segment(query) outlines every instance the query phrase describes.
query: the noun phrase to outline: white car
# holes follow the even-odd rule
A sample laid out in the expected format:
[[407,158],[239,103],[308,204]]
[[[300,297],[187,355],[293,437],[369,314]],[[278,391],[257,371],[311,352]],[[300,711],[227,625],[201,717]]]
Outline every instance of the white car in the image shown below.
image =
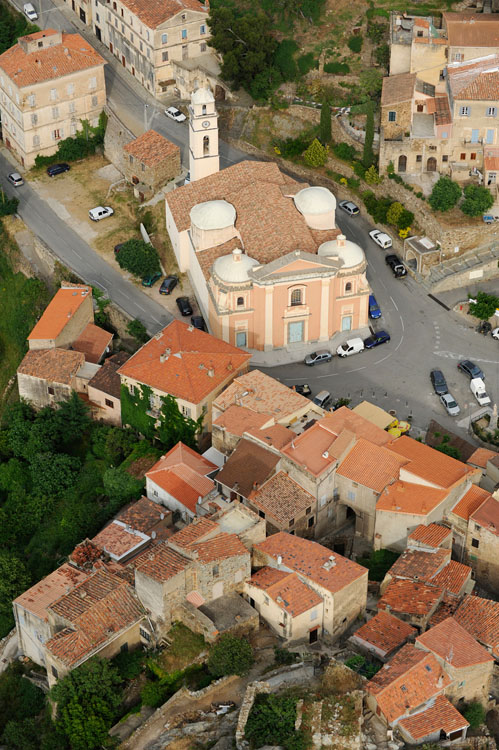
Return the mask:
[[337,348],[336,352],[338,356],[342,357],[346,357],[364,351],[365,347],[364,343],[361,338],[357,337],[352,339],[348,340]]
[[494,329],[491,332],[491,334],[494,339],[499,340],[499,327]]
[[89,216],[92,221],[99,221],[110,216],[114,215],[114,210],[110,207],[104,207],[100,206],[89,210]]
[[20,186],[24,184],[24,180],[20,174],[16,172],[13,172],[8,174],[7,178],[10,183],[16,187]]
[[34,7],[31,3],[25,3],[23,7],[23,11],[25,15],[30,21],[34,21],[38,19],[38,16],[36,11]]
[[186,120],[186,116],[179,110],[175,107],[172,106],[164,110],[165,115],[171,119],[175,120],[177,122],[182,122]]
[[340,201],[339,207],[350,215],[352,216],[360,213],[360,209],[356,204],[351,201]]
[[440,396],[440,400],[447,412],[451,416],[457,416],[460,412],[460,408],[453,396],[449,392]]
[[373,241],[377,244],[383,249],[387,249],[392,247],[392,240],[389,235],[376,229],[369,232],[369,235]]

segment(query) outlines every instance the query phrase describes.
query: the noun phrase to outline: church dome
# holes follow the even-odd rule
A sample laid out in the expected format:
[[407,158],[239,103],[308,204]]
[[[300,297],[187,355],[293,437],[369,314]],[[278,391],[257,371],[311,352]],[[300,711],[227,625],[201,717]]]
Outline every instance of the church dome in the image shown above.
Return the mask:
[[253,267],[260,264],[256,260],[243,253],[241,249],[237,248],[228,255],[217,258],[214,263],[213,270],[221,281],[229,283],[243,283],[249,281],[248,271]]
[[331,191],[324,187],[316,186],[302,189],[294,196],[295,207],[303,214],[316,215],[327,214],[336,210],[336,200]]
[[212,200],[195,205],[190,212],[190,218],[193,225],[201,230],[213,230],[222,229],[235,225],[236,213],[235,209],[231,204],[224,200]]
[[191,104],[209,104],[215,101],[214,97],[212,93],[209,89],[203,87],[198,89],[192,93],[191,98]]
[[361,247],[355,243],[346,239],[345,235],[339,235],[336,240],[328,241],[321,244],[318,249],[317,253],[319,256],[332,257],[337,257],[343,261],[343,268],[349,268],[359,265],[365,261],[365,254]]

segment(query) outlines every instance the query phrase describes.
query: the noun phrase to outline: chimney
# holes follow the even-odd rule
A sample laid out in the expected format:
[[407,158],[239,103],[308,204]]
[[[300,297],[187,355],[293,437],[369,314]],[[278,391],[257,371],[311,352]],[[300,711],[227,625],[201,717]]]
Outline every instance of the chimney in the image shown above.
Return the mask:
[[40,59],[36,59],[36,64],[40,69],[42,64]]
[[340,248],[345,247],[346,243],[346,237],[344,234],[340,234],[337,238],[337,248]]
[[163,363],[168,359],[169,355],[169,351],[168,349],[161,353],[160,356],[160,362]]
[[281,566],[282,562],[282,557],[283,556],[279,555],[277,557],[277,565],[278,567]]
[[255,481],[254,483],[253,481],[253,490],[257,491],[259,487],[259,483]]
[[234,262],[241,262],[242,250],[238,248],[235,248],[232,253]]
[[208,376],[212,378],[214,377],[215,372],[213,368],[212,367],[208,369]]

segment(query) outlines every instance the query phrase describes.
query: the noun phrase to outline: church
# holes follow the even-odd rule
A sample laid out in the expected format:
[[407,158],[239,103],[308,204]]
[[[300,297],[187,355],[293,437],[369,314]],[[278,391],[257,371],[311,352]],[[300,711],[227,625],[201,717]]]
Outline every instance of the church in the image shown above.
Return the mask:
[[188,274],[209,329],[215,336],[236,346],[255,350],[290,349],[309,342],[327,343],[338,332],[346,333],[367,327],[369,288],[366,276],[366,259],[362,248],[345,237],[335,225],[336,199],[327,188],[300,183],[283,173],[274,162],[244,161],[219,171],[218,127],[214,96],[205,88],[196,90],[191,96],[189,129],[190,183],[166,194],[166,225],[180,270]]

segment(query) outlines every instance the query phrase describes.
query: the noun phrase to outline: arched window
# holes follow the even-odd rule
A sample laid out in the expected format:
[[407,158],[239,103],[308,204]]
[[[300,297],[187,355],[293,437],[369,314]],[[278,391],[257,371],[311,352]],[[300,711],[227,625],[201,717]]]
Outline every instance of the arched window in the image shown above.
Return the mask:
[[351,282],[347,282],[345,285],[345,293],[351,292],[352,290],[352,284]]
[[209,136],[204,136],[203,141],[203,154],[205,155],[209,154]]
[[301,305],[302,303],[302,290],[300,289],[294,289],[291,293],[291,306]]
[[202,115],[206,115],[207,111],[207,108],[205,104],[203,104],[202,107]]
[[238,297],[237,300],[237,307],[244,306],[244,297]]

